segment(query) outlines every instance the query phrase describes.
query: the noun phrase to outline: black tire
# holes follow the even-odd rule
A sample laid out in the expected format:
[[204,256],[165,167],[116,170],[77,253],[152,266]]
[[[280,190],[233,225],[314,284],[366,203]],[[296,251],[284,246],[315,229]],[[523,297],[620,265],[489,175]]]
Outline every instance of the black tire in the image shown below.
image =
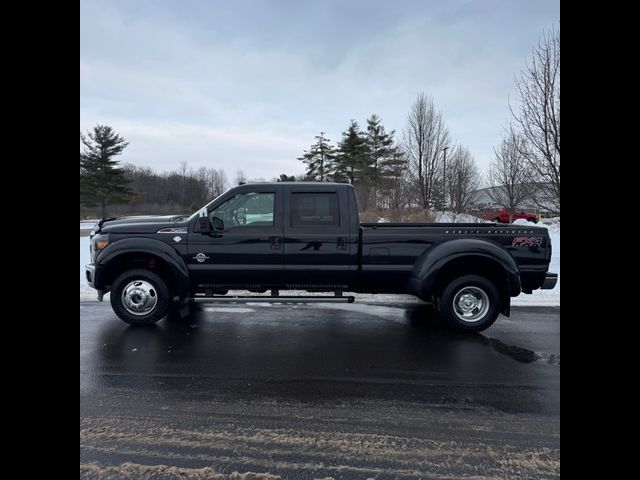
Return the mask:
[[[437,298],[437,310],[441,319],[447,327],[457,331],[470,332],[479,332],[485,330],[493,324],[499,315],[501,299],[498,289],[493,282],[485,277],[477,275],[466,275],[455,278],[448,283]],[[454,308],[454,302],[464,302],[461,297],[455,298],[459,295],[470,295],[470,304],[465,306],[470,309],[474,305],[472,298],[480,298],[476,305],[483,305],[465,313],[469,315],[468,319],[463,318],[466,314],[459,308]]]
[[530,218],[526,220],[530,222],[531,222],[535,224],[539,223],[538,222],[537,218]]
[[[112,308],[118,317],[125,322],[132,325],[153,325],[168,314],[170,306],[170,294],[167,286],[164,280],[156,274],[150,271],[142,269],[133,269],[124,272],[117,277],[113,284],[111,291],[110,300]],[[142,311],[135,314],[123,302],[122,294],[125,288],[135,288],[135,282],[139,282],[140,285],[149,286],[148,290],[151,301],[155,300],[153,307],[147,312]],[[130,286],[134,283],[134,287]]]

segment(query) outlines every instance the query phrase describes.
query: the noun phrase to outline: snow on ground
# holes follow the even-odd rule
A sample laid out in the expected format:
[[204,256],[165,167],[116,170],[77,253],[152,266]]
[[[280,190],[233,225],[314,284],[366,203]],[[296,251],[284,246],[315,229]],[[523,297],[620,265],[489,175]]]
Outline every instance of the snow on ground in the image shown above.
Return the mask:
[[[560,224],[559,219],[555,219],[547,226],[552,242],[552,257],[549,269],[550,272],[558,273],[559,277],[556,287],[551,290],[537,290],[530,294],[523,294],[512,299],[512,305],[527,306],[560,306]],[[89,237],[80,237],[80,300],[96,300],[97,294],[95,290],[89,286],[86,280],[84,266],[90,262],[89,255]],[[409,295],[375,294],[355,294],[356,300],[360,302],[393,303],[418,303],[421,301]],[[294,296],[311,295],[306,291],[292,291],[285,294]],[[234,293],[238,295],[247,295],[247,292],[238,291]],[[109,300],[106,294],[104,300]],[[528,226],[532,225],[523,220]]]
[[450,211],[446,211],[443,213],[435,213],[435,222],[438,223],[488,223],[488,221],[474,216],[469,214],[462,213],[458,214]]
[[97,219],[93,220],[86,220],[80,221],[80,229],[92,229],[94,226],[98,221]]
[[545,223],[550,232],[560,232],[560,217],[554,217],[556,218],[552,218],[543,220]]
[[[80,301],[91,300],[97,300],[97,291],[88,285],[85,274],[85,265],[90,263],[89,241],[89,237],[80,237]],[[109,298],[107,293],[104,298],[108,300]]]
[[95,300],[97,296],[96,291],[88,285],[85,275],[85,271],[84,266],[90,262],[89,241],[89,237],[80,237],[80,300]]

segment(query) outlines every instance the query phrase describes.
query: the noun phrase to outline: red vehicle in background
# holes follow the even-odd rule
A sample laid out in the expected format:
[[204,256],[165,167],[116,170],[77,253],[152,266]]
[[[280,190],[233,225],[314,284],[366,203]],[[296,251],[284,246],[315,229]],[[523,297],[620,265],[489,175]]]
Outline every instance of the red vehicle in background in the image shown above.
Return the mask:
[[528,221],[533,223],[537,223],[539,219],[538,214],[529,212],[530,213],[521,212],[513,214],[510,222],[509,217],[509,212],[504,208],[498,211],[487,212],[482,216],[487,220],[491,220],[500,223],[510,223],[516,219],[524,219]]

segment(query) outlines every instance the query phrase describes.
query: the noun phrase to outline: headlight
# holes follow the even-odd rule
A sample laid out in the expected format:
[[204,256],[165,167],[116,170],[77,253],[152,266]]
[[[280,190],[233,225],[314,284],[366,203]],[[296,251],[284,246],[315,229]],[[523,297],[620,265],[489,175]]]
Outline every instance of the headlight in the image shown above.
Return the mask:
[[102,235],[98,234],[93,237],[90,243],[92,252],[91,253],[91,257],[94,261],[97,256],[109,243],[109,235]]
[[108,239],[102,238],[100,239],[96,239],[95,244],[96,251],[100,251],[104,249],[108,244]]

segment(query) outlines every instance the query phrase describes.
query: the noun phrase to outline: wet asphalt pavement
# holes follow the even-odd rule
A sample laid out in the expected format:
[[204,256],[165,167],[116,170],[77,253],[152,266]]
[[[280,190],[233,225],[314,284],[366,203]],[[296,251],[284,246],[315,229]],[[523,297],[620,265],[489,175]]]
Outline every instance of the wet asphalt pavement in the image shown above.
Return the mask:
[[502,317],[483,334],[456,334],[439,329],[428,305],[206,305],[184,324],[163,320],[153,328],[128,327],[113,314],[108,303],[86,302],[80,304],[80,457],[82,478],[348,478],[519,479],[559,477],[560,321],[557,307],[514,307],[511,318]]

